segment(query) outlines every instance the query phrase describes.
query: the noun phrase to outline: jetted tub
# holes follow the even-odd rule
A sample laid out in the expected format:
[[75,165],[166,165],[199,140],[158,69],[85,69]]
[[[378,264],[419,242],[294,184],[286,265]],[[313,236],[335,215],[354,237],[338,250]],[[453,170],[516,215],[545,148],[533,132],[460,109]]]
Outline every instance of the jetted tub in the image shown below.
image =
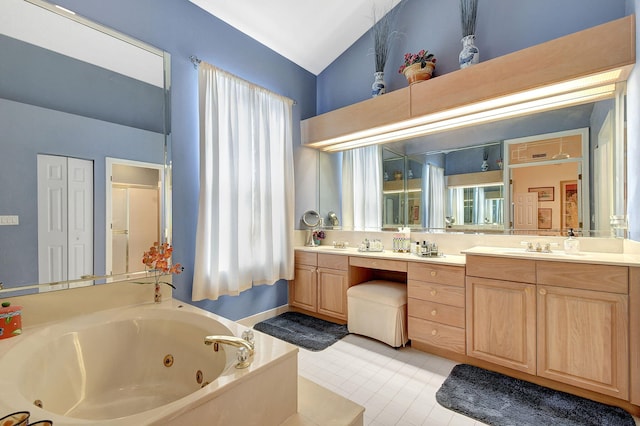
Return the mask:
[[247,424],[274,425],[280,424],[297,410],[297,349],[293,346],[255,331],[255,353],[252,364],[247,369],[236,369],[236,348],[222,344],[218,352],[203,343],[206,335],[240,335],[245,328],[223,318],[174,300],[159,304],[150,304],[99,312],[44,326],[24,330],[23,335],[0,342],[0,416],[15,411],[31,411],[31,421],[46,419],[53,420],[54,425],[144,425],[148,424],[177,425]]

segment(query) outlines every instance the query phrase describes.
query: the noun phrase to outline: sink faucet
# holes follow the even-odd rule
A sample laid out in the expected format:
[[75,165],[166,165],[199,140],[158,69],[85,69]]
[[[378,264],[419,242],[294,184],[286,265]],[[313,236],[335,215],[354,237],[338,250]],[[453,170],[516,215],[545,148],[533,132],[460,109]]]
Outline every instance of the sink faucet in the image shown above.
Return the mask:
[[214,351],[219,352],[219,344],[225,344],[239,348],[238,355],[238,363],[236,364],[236,368],[247,368],[251,363],[250,359],[254,354],[254,344],[250,335],[243,333],[243,338],[226,335],[218,335],[206,336],[204,340],[205,345],[214,345]]
[[532,242],[526,242],[525,241],[521,242],[522,245],[526,245],[525,251],[529,252],[546,253],[552,253],[551,246],[556,246],[559,244],[555,243],[552,243],[546,242],[543,244],[539,242],[535,243],[535,247]]

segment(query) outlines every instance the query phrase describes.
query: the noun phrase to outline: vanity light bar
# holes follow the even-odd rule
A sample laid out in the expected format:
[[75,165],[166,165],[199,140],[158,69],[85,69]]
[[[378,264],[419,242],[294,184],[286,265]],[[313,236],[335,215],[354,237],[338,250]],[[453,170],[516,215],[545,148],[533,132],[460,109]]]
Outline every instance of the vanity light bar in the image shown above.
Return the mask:
[[617,69],[593,75],[522,92],[422,116],[417,118],[354,133],[310,144],[308,146],[331,152],[343,150],[436,133],[446,130],[495,121],[516,116],[590,102],[612,96],[615,91],[615,83],[620,77],[623,70]]

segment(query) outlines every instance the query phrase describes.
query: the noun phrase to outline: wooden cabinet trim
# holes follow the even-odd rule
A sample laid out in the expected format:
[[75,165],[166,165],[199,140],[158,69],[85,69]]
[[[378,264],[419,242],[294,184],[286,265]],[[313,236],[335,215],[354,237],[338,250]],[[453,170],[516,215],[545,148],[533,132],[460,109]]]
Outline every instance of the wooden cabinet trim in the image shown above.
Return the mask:
[[289,303],[293,306],[298,307],[313,312],[317,311],[317,279],[318,279],[316,267],[308,265],[296,265],[295,270],[295,279],[289,282]]
[[414,317],[423,319],[464,329],[465,327],[465,311],[463,307],[458,307],[421,300],[420,299],[408,298],[408,315]]
[[324,268],[318,268],[317,293],[317,312],[323,314],[328,315],[343,320],[347,320],[347,299],[348,277],[348,272],[334,269]]
[[349,265],[358,267],[391,271],[406,272],[407,270],[407,261],[393,260],[386,259],[370,258],[355,256],[349,256]]
[[407,286],[408,297],[428,301],[464,308],[465,306],[465,291],[464,287],[460,287],[434,283],[429,283],[413,280],[408,280],[408,288]]
[[306,265],[317,266],[317,253],[310,252],[298,250],[295,250],[294,255],[294,260],[296,265]]
[[461,266],[440,265],[438,264],[423,262],[408,262],[408,279],[457,286],[464,287],[465,283],[465,268]]
[[[538,342],[537,365],[537,375],[623,399],[628,399],[629,389],[628,296],[607,292],[538,285],[537,290],[537,338]],[[569,341],[573,347],[568,346]]]
[[439,348],[452,351],[461,354],[465,354],[465,333],[464,329],[450,326],[414,317],[408,317],[409,339],[420,341]]
[[342,270],[348,270],[349,263],[348,256],[343,255],[329,254],[318,254],[317,261],[317,265],[320,267]]
[[536,261],[528,259],[517,259],[501,257],[466,255],[466,275],[470,276],[494,279],[506,281],[519,282],[534,284],[536,283]]
[[536,374],[536,286],[532,284],[504,281],[475,277],[466,277],[466,335],[467,355],[480,359],[532,374]]
[[629,270],[630,286],[629,291],[629,318],[630,322],[629,326],[630,346],[630,403],[640,406],[640,267],[631,267]]
[[628,294],[628,280],[629,268],[625,266],[562,262],[536,261],[537,284],[547,285],[599,291],[623,294]]

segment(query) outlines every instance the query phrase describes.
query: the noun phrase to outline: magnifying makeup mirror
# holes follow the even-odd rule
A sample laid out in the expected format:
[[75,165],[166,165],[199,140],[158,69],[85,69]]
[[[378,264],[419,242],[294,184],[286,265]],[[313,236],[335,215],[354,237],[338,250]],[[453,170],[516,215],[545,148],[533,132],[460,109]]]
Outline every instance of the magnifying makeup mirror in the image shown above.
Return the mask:
[[315,247],[316,245],[313,236],[313,232],[315,228],[319,225],[320,221],[320,216],[317,211],[309,210],[302,215],[301,221],[307,228],[307,236],[305,246]]

